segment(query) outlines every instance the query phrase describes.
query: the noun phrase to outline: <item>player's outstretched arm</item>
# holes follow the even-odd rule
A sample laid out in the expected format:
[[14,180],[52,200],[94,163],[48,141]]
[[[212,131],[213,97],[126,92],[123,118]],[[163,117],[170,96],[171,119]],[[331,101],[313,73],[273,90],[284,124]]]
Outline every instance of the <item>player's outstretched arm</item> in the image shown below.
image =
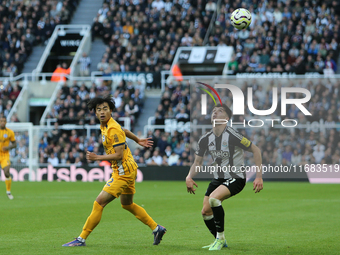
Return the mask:
[[256,193],[260,192],[263,188],[262,169],[262,160],[261,151],[256,145],[252,144],[251,143],[251,147],[247,150],[253,153],[254,160],[256,165],[256,171],[257,169],[256,176],[256,177],[253,183],[253,190],[255,190],[255,194]]
[[123,129],[124,131],[126,136],[131,139],[135,141],[138,144],[144,147],[148,148],[152,146],[154,142],[153,143],[152,138],[138,138],[135,134],[128,130],[124,128]]
[[186,178],[186,182],[187,190],[190,194],[195,194],[196,188],[195,190],[194,186],[198,187],[198,185],[194,182],[192,178],[197,175],[196,166],[201,167],[203,162],[203,157],[201,157],[197,155],[195,155],[195,160],[192,166],[191,167],[189,172]]
[[122,160],[124,152],[125,145],[121,145],[119,146],[114,147],[115,151],[115,153],[106,155],[98,155],[92,152],[87,151],[86,155],[86,159],[93,161],[101,161],[105,160],[109,161],[114,160]]

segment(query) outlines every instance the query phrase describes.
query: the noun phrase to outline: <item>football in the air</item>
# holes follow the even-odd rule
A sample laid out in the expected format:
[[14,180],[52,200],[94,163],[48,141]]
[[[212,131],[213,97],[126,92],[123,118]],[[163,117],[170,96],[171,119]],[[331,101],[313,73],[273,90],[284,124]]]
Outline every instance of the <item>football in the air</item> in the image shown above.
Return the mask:
[[251,24],[251,14],[248,10],[243,8],[238,8],[240,9],[236,9],[231,15],[231,19],[230,17],[231,23],[235,28],[240,30],[245,29]]

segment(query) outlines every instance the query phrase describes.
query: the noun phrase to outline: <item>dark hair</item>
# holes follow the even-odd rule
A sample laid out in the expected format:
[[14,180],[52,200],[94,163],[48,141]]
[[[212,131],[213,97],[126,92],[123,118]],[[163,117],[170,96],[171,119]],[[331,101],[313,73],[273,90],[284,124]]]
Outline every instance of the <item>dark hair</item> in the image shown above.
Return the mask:
[[99,105],[105,103],[105,102],[108,103],[110,110],[115,110],[115,102],[111,96],[112,95],[107,95],[109,96],[101,97],[96,97],[91,99],[87,104],[89,110],[91,111],[96,109],[97,105]]
[[232,112],[231,109],[226,105],[224,104],[220,105],[222,104],[218,104],[213,108],[222,107],[227,114],[229,118],[230,120],[232,116]]

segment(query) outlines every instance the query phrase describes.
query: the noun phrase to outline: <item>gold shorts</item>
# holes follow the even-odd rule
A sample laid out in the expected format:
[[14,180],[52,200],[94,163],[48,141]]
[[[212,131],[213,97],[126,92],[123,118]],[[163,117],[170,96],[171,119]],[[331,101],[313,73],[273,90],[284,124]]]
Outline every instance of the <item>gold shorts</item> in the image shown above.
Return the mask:
[[10,157],[9,156],[5,156],[1,158],[0,159],[0,164],[2,169],[6,168],[5,167],[10,165],[11,164],[10,159]]
[[113,173],[111,178],[107,181],[103,188],[103,190],[117,198],[122,194],[135,194],[135,182],[137,174],[137,171],[133,171],[133,172],[126,175],[119,175],[115,173]]

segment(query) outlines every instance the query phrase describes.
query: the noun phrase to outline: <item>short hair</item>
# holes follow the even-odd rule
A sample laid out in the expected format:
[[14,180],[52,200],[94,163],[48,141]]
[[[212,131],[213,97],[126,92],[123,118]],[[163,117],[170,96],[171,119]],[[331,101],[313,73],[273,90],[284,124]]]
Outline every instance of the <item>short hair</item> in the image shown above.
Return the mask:
[[226,104],[222,104],[221,106],[221,104],[217,104],[213,109],[218,107],[222,107],[227,114],[229,118],[230,120],[232,116],[232,112],[231,110]]
[[111,95],[107,95],[109,96],[101,97],[96,97],[91,99],[87,104],[89,111],[96,110],[97,105],[99,105],[105,103],[105,102],[108,103],[110,110],[115,110],[115,102]]

